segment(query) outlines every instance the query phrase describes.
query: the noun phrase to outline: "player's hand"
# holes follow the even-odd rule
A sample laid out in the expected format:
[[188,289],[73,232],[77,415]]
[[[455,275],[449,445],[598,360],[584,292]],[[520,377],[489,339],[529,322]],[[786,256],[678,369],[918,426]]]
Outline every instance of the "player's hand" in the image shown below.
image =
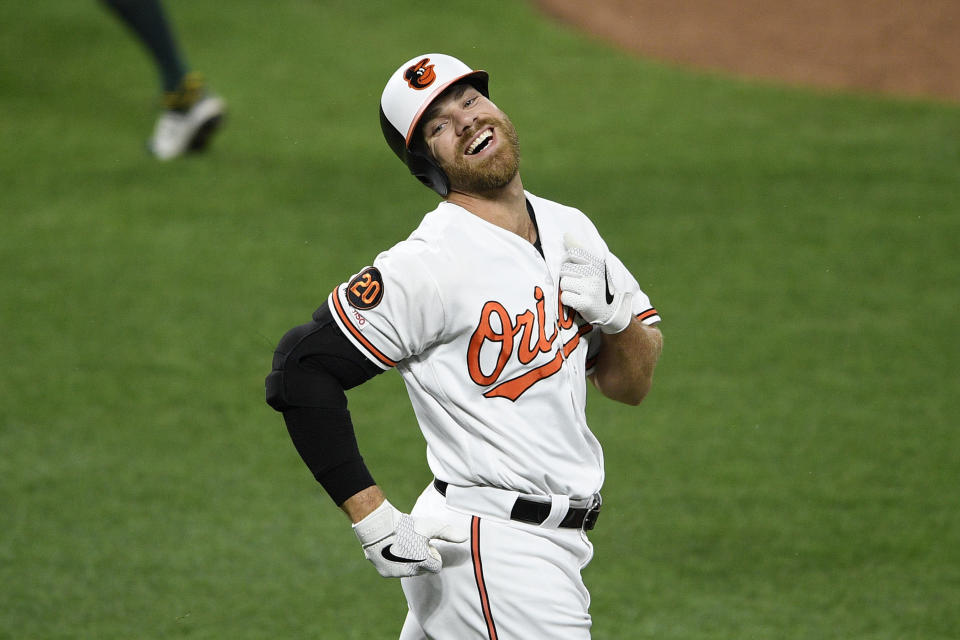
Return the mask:
[[576,310],[586,320],[608,334],[619,333],[628,327],[632,319],[632,293],[615,290],[608,276],[604,258],[596,255],[583,247],[567,232],[564,237],[567,254],[560,271],[561,300],[563,304]]
[[438,572],[442,565],[441,555],[430,542],[436,539],[455,543],[464,542],[468,537],[466,532],[459,531],[452,525],[426,518],[415,518],[396,509],[386,499],[379,507],[353,526],[355,532],[362,545],[365,556],[383,577],[405,577]]

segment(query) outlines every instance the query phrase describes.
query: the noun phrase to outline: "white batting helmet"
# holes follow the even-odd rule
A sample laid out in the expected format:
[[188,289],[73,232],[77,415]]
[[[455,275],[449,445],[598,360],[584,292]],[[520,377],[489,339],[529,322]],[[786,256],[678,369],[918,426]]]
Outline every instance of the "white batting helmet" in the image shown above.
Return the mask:
[[392,150],[408,167],[411,173],[427,186],[443,197],[449,193],[449,182],[445,174],[425,150],[417,148],[416,132],[421,118],[431,103],[449,87],[458,81],[467,80],[489,99],[487,71],[472,69],[460,60],[445,54],[430,53],[414,57],[399,67],[390,78],[383,91],[380,103],[380,122],[385,139]]

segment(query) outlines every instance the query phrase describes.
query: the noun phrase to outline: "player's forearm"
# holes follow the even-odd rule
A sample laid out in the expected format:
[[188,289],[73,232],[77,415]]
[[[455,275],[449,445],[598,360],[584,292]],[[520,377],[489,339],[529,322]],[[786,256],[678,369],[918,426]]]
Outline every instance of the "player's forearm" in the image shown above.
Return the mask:
[[283,413],[288,432],[300,456],[316,478],[337,505],[341,505],[352,496],[375,484],[360,454],[349,413],[345,410],[326,409],[313,407],[289,407]]
[[628,404],[637,405],[646,397],[652,385],[653,374],[662,349],[662,335],[658,328],[645,325],[634,319],[626,330],[616,334],[608,334],[604,336],[604,343],[592,378],[595,385],[606,397]]

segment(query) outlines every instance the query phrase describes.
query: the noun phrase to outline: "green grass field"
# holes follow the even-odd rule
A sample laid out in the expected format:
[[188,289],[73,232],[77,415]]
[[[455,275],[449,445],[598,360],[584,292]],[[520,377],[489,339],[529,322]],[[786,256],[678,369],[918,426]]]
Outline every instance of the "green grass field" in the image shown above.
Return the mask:
[[[608,454],[604,513],[594,534],[596,557],[584,574],[593,596],[594,637],[601,640],[945,639],[960,637],[960,385],[957,330],[960,269],[960,105],[775,88],[638,61],[540,17],[523,3],[500,0],[435,4],[291,0],[169,3],[190,60],[230,102],[230,121],[208,155],[162,165],[146,157],[143,145],[155,118],[156,77],[143,51],[95,1],[0,4],[0,267],[0,638],[357,638],[395,638],[406,609],[398,583],[381,579],[363,558],[347,521],[312,480],[262,393],[274,346],[285,329],[305,321],[333,287],[408,233],[436,199],[410,177],[383,144],[375,113],[382,84],[398,63],[422,51],[443,50],[490,71],[492,96],[519,127],[525,187],[588,212],[662,312],[666,346],[651,396],[639,409],[614,404],[591,393],[590,419]],[[349,394],[364,457],[394,503],[406,509],[429,479],[420,435],[399,376],[391,372]]]

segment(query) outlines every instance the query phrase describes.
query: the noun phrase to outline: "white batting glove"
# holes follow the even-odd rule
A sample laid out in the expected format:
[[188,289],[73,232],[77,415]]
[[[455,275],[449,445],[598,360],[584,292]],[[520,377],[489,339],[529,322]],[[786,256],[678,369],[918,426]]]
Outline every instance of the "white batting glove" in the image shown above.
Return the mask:
[[615,291],[610,282],[604,259],[584,248],[567,232],[564,237],[567,255],[560,271],[561,300],[563,304],[577,310],[583,318],[607,334],[619,333],[628,327],[632,319],[632,293]]
[[452,525],[428,518],[415,518],[398,510],[385,500],[379,507],[352,526],[362,545],[365,557],[374,565],[382,577],[407,577],[428,573],[436,573],[441,569],[442,561],[439,552],[429,543],[435,539],[453,542],[464,542],[469,536]]

